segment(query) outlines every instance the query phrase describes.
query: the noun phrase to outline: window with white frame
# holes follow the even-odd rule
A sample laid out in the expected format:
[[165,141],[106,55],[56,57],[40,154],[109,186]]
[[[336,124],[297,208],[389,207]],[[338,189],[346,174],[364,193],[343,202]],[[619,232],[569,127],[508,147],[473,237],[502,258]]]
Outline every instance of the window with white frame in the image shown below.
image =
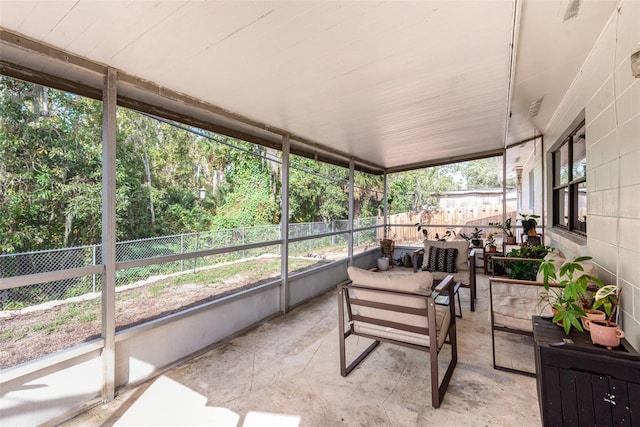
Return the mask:
[[586,156],[586,130],[585,123],[583,120],[563,141],[559,147],[553,152],[553,225],[581,235],[586,235],[587,207]]

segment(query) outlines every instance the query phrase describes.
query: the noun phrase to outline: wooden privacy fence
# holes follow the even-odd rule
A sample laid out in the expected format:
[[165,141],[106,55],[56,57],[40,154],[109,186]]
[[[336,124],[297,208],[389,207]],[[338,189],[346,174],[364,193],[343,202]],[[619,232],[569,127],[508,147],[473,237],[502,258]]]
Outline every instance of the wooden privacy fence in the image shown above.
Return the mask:
[[[389,215],[390,228],[388,234],[397,244],[420,244],[424,239],[422,232],[418,232],[416,224],[421,222],[428,231],[430,239],[435,239],[436,232],[441,238],[450,227],[457,235],[461,232],[469,234],[477,226],[484,231],[483,236],[487,235],[492,229],[488,224],[492,222],[502,222],[502,205],[496,205],[465,208],[451,208],[433,211],[411,212]],[[511,217],[513,226],[516,226],[517,211],[508,207],[507,217]],[[379,223],[383,225],[384,219],[379,216]],[[382,238],[383,232],[381,228],[379,237]]]

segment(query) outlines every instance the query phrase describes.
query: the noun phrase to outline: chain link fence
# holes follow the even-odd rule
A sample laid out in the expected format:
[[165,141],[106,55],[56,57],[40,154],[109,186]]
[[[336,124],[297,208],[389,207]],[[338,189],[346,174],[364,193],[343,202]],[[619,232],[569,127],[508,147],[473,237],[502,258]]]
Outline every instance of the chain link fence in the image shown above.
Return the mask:
[[[120,242],[116,243],[116,262],[120,262],[195,252],[202,250],[227,248],[281,239],[280,224],[207,231]],[[102,245],[93,245],[33,252],[0,255],[0,277],[5,278],[85,267],[102,264]],[[60,300],[102,290],[102,276],[98,274],[89,276],[59,280],[0,291],[0,310],[14,310],[55,300]],[[280,255],[280,245],[269,245],[261,247],[191,259],[162,263],[116,271],[116,287],[123,286],[145,280],[152,276],[191,271],[218,263],[269,254]],[[330,236],[291,243],[289,249],[290,256],[305,256],[320,248],[324,249],[337,246],[344,247],[347,241],[348,220],[339,220],[328,223],[317,222],[289,224],[289,238],[306,237],[343,230],[345,234]],[[377,241],[377,229],[354,233],[354,245],[369,244]],[[378,225],[378,217],[356,220],[356,228]]]

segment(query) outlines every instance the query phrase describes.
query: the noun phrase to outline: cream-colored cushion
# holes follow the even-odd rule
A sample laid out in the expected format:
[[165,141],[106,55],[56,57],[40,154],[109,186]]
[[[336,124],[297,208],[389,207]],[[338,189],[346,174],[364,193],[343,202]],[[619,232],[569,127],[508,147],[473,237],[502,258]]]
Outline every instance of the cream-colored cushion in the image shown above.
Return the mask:
[[463,271],[468,271],[469,269],[468,261],[469,243],[465,240],[454,240],[441,242],[441,241],[424,240],[424,244],[425,254],[423,258],[423,263],[422,268],[425,268],[428,264],[428,256],[430,247],[449,248],[456,248],[458,251],[456,262],[456,269],[458,272]]
[[350,265],[347,270],[349,278],[353,284],[385,289],[392,290],[398,290],[415,293],[427,296],[431,295],[431,288],[433,281],[433,275],[429,272],[419,272],[415,273],[409,272],[405,273],[385,272],[377,272],[358,268]]
[[[416,296],[408,295],[396,295],[359,289],[353,289],[354,297],[363,299],[408,307],[426,309],[426,297],[430,295],[434,276],[429,272],[406,273],[376,272],[365,270],[351,266],[347,271],[352,284],[388,290],[395,290],[413,293]],[[424,335],[358,321],[354,323],[354,329],[359,332],[421,345],[429,346],[429,337]],[[429,327],[427,317],[355,305],[356,312],[363,316],[425,328]],[[451,320],[448,307],[442,306],[436,306],[436,323],[438,332],[441,328],[447,329]],[[445,337],[439,337],[438,347],[443,344]]]
[[449,275],[453,276],[453,282],[460,282],[467,287],[469,284],[469,270],[455,273],[439,272],[431,272],[434,280],[442,280]]
[[[381,337],[410,343],[423,346],[430,347],[430,338],[429,336],[382,326],[361,322],[354,322],[354,328],[356,332],[368,334]],[[448,334],[440,332],[448,329],[451,322],[451,315],[448,306],[436,305],[437,348],[442,348]]]

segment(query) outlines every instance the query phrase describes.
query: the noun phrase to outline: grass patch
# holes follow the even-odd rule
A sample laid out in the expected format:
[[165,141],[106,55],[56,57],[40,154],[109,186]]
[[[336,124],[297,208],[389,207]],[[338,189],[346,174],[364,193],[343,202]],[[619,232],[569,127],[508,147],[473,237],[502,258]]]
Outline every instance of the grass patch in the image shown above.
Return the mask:
[[[179,285],[189,283],[193,283],[203,285],[220,284],[225,282],[225,280],[237,275],[241,275],[255,281],[280,276],[281,262],[278,257],[277,259],[255,259],[201,270],[194,273],[186,274],[173,278],[173,285]],[[294,271],[314,264],[318,261],[313,260],[299,259],[289,259],[289,268]]]
[[14,337],[11,331],[5,331],[0,334],[0,340],[5,341],[11,340]]
[[255,263],[244,262],[236,263],[199,271],[195,273],[187,274],[173,278],[173,283],[177,285],[188,283],[204,284],[209,283],[227,278],[240,273],[248,269],[250,265]]
[[93,312],[89,313],[85,313],[78,317],[78,322],[83,323],[88,323],[93,321],[97,319],[97,313]]
[[118,302],[122,302],[134,299],[139,299],[142,295],[142,291],[138,290],[132,290],[134,291],[130,291],[122,293],[117,293],[116,296],[116,301]]
[[168,285],[164,284],[160,285],[150,285],[148,289],[149,292],[152,297],[156,297],[160,296],[164,292]]

